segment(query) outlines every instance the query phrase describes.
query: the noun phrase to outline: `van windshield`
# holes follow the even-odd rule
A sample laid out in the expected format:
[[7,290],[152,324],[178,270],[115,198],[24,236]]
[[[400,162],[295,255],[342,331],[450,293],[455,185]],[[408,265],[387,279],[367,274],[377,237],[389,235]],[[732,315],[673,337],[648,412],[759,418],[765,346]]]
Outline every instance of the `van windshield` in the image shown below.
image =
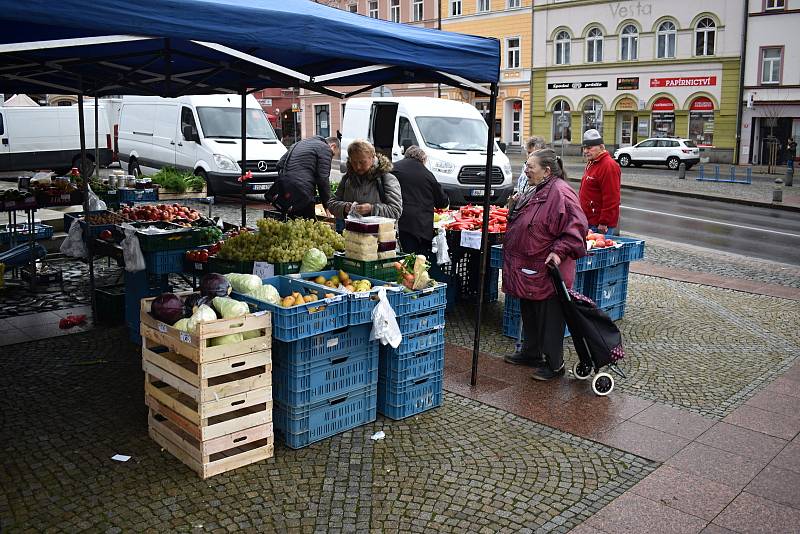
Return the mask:
[[449,150],[485,150],[487,142],[487,126],[484,120],[455,117],[417,117],[416,121],[426,146],[433,148]]
[[[211,138],[241,138],[241,109],[229,107],[198,107],[197,111],[204,136]],[[254,109],[247,109],[247,137],[251,139],[277,139],[273,129],[262,110]]]

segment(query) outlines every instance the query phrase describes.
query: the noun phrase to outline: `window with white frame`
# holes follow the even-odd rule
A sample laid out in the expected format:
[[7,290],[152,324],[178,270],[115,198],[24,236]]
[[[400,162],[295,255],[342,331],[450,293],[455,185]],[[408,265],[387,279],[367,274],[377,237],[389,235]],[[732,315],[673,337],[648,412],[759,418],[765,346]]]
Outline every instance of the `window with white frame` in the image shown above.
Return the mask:
[[592,28],[589,32],[586,39],[587,45],[587,62],[601,62],[603,55],[603,32],[598,28]]
[[621,43],[621,47],[620,56],[621,60],[629,61],[638,59],[638,43],[639,35],[637,27],[633,23],[625,26],[622,30],[620,39]]
[[714,55],[715,45],[716,26],[713,20],[709,18],[703,18],[697,24],[695,32],[695,56],[707,56]]
[[785,9],[785,0],[766,0],[765,6],[765,10],[781,10]]
[[396,23],[400,23],[400,0],[391,0],[390,13],[391,21]]
[[779,47],[771,47],[767,48],[763,48],[761,52],[761,84],[779,84],[781,80],[782,60],[782,49]]
[[521,0],[507,0],[507,6],[509,9],[522,7],[521,6]]
[[353,3],[349,4],[349,12],[352,13],[357,13],[358,11],[358,7],[357,3]]
[[562,144],[571,141],[571,128],[570,105],[564,100],[560,100],[553,106],[553,139],[554,143]]
[[480,12],[486,12],[490,11],[490,0],[477,0],[477,11]]
[[369,17],[374,18],[379,18],[378,5],[378,1],[376,0],[370,0],[369,5]]
[[676,44],[677,30],[675,24],[670,21],[666,21],[659,25],[657,32],[657,58],[674,58],[676,55]]
[[423,0],[413,0],[413,20],[416,22],[422,21],[424,12],[423,9]]
[[453,16],[460,16],[462,12],[462,5],[461,0],[451,0],[450,3],[450,15]]
[[506,61],[506,68],[511,69],[515,69],[520,67],[520,38],[506,38],[506,48],[507,52]]
[[570,64],[570,55],[571,39],[568,32],[562,30],[556,35],[555,44],[555,64],[560,65]]

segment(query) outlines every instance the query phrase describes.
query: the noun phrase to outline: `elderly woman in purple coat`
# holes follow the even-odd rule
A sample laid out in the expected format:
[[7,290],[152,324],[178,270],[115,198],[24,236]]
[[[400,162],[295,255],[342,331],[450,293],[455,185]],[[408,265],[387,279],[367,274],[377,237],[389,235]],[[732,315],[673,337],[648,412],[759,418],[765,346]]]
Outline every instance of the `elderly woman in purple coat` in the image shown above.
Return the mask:
[[513,207],[508,218],[508,225],[504,240],[503,292],[519,299],[525,340],[521,350],[504,358],[509,363],[534,367],[533,378],[539,380],[549,380],[564,375],[563,346],[565,322],[547,267],[548,262],[558,267],[568,288],[575,280],[576,260],[586,254],[585,236],[587,232],[588,224],[575,192],[565,180],[566,174],[561,160],[552,149],[542,149],[535,152],[528,158],[526,172],[530,186]]

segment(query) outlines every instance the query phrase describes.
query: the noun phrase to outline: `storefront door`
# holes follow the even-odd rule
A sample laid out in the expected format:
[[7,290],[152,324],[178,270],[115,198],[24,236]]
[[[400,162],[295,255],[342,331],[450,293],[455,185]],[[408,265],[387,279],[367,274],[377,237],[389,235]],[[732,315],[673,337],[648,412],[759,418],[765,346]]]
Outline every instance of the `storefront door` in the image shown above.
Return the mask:
[[632,113],[619,113],[617,121],[618,123],[618,143],[620,147],[624,147],[632,145],[634,143],[633,136],[635,131],[634,128],[634,117]]

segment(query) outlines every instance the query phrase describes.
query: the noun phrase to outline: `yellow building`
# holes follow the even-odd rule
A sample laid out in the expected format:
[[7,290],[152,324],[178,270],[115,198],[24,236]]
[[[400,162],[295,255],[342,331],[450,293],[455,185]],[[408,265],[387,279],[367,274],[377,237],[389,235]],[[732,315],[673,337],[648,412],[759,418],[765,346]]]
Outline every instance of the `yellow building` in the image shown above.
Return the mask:
[[[500,41],[502,54],[498,100],[496,113],[495,136],[513,149],[523,144],[531,129],[527,119],[530,115],[530,79],[532,60],[532,0],[443,0],[441,4],[441,29],[445,31],[496,38]],[[478,97],[473,93],[447,87],[442,89],[442,97],[465,101],[473,104],[488,118],[489,97]]]

